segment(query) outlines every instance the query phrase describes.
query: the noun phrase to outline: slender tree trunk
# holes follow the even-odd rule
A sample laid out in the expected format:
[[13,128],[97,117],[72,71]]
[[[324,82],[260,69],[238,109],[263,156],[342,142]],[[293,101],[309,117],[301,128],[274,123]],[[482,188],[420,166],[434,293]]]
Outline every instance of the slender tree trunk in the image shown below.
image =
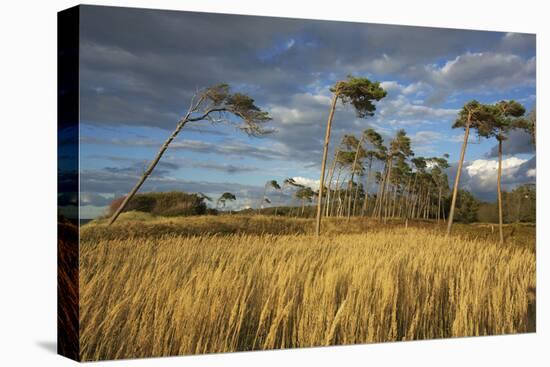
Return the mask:
[[[362,134],[357,146],[356,151],[354,156],[354,160],[351,169],[351,177],[350,181],[351,183],[350,190],[352,187],[355,175],[355,172],[358,160],[359,155],[365,136],[366,135]],[[351,196],[350,194],[350,199],[348,203],[348,222],[351,216]]]
[[398,185],[395,185],[393,195],[392,203],[391,218],[395,218],[395,214],[397,199]]
[[502,198],[501,186],[502,168],[502,139],[499,139],[498,150],[498,158],[499,160],[498,165],[497,188],[498,199],[499,221],[499,239],[501,246],[504,242],[503,229],[503,221]]
[[467,146],[470,128],[471,116],[471,112],[470,112],[467,119],[465,131],[464,138],[462,146],[460,158],[458,164],[457,171],[454,183],[453,190],[451,205],[448,222],[446,237],[450,235],[454,218],[454,213],[455,209],[459,183],[466,150]]
[[[384,219],[386,218],[387,214],[387,194],[390,183],[391,185],[390,179],[391,181],[391,174],[393,158],[390,156],[388,161],[386,173],[386,176],[384,180],[382,195],[381,202],[381,206],[380,210],[383,206],[384,214]],[[381,209],[379,212],[379,219],[382,219],[382,211]]]
[[325,203],[326,210],[325,212],[325,216],[329,216],[330,212],[330,208],[331,192],[333,176],[334,172],[336,168],[336,164],[338,159],[339,154],[339,150],[337,149],[330,169],[329,170],[329,176],[327,188],[327,193]]
[[380,181],[378,184],[378,189],[375,207],[375,211],[372,215],[378,217],[379,220],[381,220],[382,212],[382,205],[383,205],[382,201],[383,199],[385,186],[387,166],[387,161],[384,166],[383,170],[381,173]]
[[336,216],[336,202],[340,195],[340,179],[342,171],[342,167],[339,167],[338,174],[336,180],[335,187],[332,197],[333,195],[331,207],[330,216]]
[[342,214],[347,216],[348,210],[348,208],[350,209],[352,208],[348,207],[348,204],[350,202],[349,200],[351,196],[350,194],[352,189],[352,181],[348,180],[347,187],[347,188],[344,195],[344,200],[343,204],[344,206]]
[[151,174],[170,144],[176,137],[187,122],[191,113],[191,109],[184,118],[178,122],[176,128],[168,138],[162,145],[160,149],[155,157],[151,162],[148,167],[132,189],[112,216],[109,220],[108,225],[110,225],[115,222],[118,217],[123,211],[129,202],[134,196],[138,191],[146,180]]
[[[325,170],[329,144],[330,140],[331,127],[334,114],[338,97],[338,93],[334,92],[333,98],[327,122],[326,132],[325,136],[323,154],[321,168],[320,180],[319,191],[319,196],[322,197],[323,196],[324,184]],[[316,225],[315,232],[316,236],[320,235],[321,224],[321,220],[322,208],[320,200],[317,206]]]
[[442,187],[439,188],[438,197],[438,208],[437,219],[437,223],[439,223],[440,222],[441,208],[442,189]]

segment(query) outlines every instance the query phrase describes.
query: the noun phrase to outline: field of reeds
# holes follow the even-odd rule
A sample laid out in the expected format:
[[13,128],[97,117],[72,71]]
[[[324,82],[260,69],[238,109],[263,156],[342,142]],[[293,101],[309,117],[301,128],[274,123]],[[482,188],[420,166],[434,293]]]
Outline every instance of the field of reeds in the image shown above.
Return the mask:
[[535,271],[534,226],[506,227],[507,241],[503,247],[498,245],[495,231],[488,226],[457,226],[455,235],[446,240],[437,224],[429,223],[410,223],[406,229],[401,222],[390,222],[382,225],[356,218],[350,222],[334,220],[325,222],[325,235],[318,239],[311,234],[312,222],[304,219],[241,216],[195,217],[169,219],[133,216],[128,214],[110,228],[98,221],[85,225],[81,230],[80,279],[80,301],[81,355],[84,360],[110,359],[363,343],[529,332],[535,330]]

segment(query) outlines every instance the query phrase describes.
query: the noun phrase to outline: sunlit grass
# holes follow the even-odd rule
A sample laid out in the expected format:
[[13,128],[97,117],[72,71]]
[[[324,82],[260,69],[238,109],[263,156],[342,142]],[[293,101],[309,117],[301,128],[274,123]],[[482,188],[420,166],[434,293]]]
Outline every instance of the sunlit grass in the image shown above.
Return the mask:
[[[470,240],[458,235],[447,240],[437,231],[421,228],[388,227],[385,231],[350,234],[332,232],[319,240],[308,234],[204,234],[200,236],[165,233],[156,237],[140,236],[100,240],[99,235],[110,230],[99,225],[94,232],[91,225],[83,230],[80,263],[81,307],[81,343],[83,359],[90,360],[329,345],[510,333],[534,331],[535,254],[532,248],[511,245],[501,246],[491,241]],[[194,228],[205,218],[180,221]],[[237,217],[227,219],[220,216],[215,220],[236,221]]]

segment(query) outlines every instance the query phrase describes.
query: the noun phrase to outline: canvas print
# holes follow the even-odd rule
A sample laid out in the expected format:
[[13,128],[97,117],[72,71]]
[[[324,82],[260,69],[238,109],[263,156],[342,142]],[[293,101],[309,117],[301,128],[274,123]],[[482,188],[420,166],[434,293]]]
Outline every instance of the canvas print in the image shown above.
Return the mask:
[[86,361],[496,335],[536,332],[535,230],[536,226],[536,38],[534,34],[454,29],[97,6],[80,6],[59,12],[59,83],[58,348],[61,355]]

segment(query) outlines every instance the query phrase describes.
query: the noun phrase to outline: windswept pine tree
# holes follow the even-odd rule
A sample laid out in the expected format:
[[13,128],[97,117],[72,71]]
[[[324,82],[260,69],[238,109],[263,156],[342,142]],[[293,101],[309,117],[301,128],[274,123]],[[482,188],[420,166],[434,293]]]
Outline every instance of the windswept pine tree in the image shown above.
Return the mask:
[[301,202],[301,214],[303,217],[304,213],[305,207],[306,202],[311,202],[313,198],[315,193],[311,187],[306,186],[298,189],[295,193],[296,198],[298,198]]
[[268,189],[273,189],[279,191],[281,190],[281,187],[276,180],[270,180],[265,183],[264,187],[264,191],[262,196],[260,202],[258,209],[262,208],[264,202],[271,203],[271,201],[266,196]]
[[193,97],[186,113],[177,123],[174,131],[162,145],[160,149],[143,174],[122,202],[118,209],[114,212],[109,221],[109,225],[115,221],[125,208],[128,203],[138,191],[155,168],[172,141],[174,140],[183,128],[190,122],[195,122],[204,121],[213,123],[226,122],[224,123],[236,124],[237,128],[249,135],[254,136],[262,135],[272,131],[267,129],[263,126],[272,119],[267,112],[261,110],[250,96],[240,93],[231,93],[230,88],[228,84],[219,84],[214,86],[198,91]]
[[457,119],[452,128],[464,128],[464,136],[453,188],[450,210],[446,235],[449,236],[452,228],[460,178],[466,152],[470,130],[474,129],[477,133],[479,137],[487,138],[492,134],[496,125],[497,114],[495,106],[483,104],[475,100],[472,100],[464,105],[460,111]]
[[[375,206],[376,216],[381,220],[383,216],[385,221],[390,213],[389,203],[391,199],[391,195],[390,190],[394,191],[398,189],[395,185],[397,177],[396,173],[393,169],[394,165],[398,165],[402,166],[406,160],[413,155],[410,138],[406,134],[405,130],[398,130],[387,151],[385,159],[385,163],[381,178],[378,191],[377,202]],[[395,199],[396,194],[395,192],[394,197]]]
[[[286,178],[283,182],[283,187],[282,185],[281,191],[284,192],[286,188],[290,188],[299,189],[304,187],[304,185],[302,185],[296,182],[297,181],[293,178]],[[291,191],[291,199],[292,201],[295,197],[295,196]],[[289,216],[293,215],[292,214],[292,209],[290,209],[288,213]]]
[[234,201],[236,200],[236,196],[233,194],[229,192],[225,192],[221,194],[217,201],[216,205],[217,207],[221,204],[223,208],[225,208],[228,201]]
[[[337,102],[340,100],[343,104],[351,104],[354,108],[358,117],[363,118],[374,115],[375,107],[374,102],[379,101],[387,95],[386,91],[381,87],[379,82],[372,82],[368,79],[349,76],[347,80],[337,82],[331,89],[333,96],[326,129],[321,167],[319,197],[322,198],[324,185],[326,164],[330,139],[331,127]],[[322,200],[319,200],[317,207],[316,226],[315,232],[318,237],[320,232],[322,209]]]

